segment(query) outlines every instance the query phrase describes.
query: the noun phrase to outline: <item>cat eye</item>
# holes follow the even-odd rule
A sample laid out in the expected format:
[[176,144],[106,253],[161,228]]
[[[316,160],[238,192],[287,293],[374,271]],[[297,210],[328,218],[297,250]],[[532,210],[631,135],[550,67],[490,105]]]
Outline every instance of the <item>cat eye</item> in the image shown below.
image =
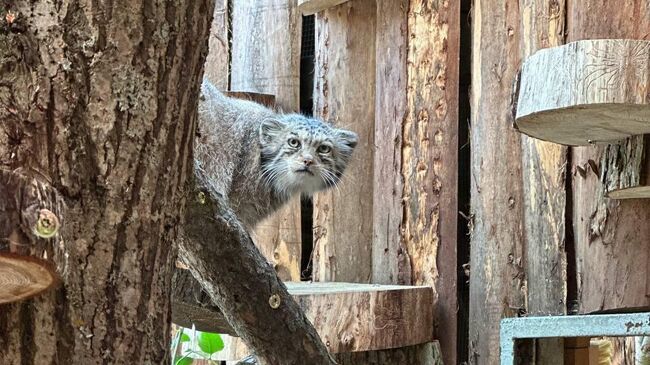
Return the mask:
[[331,147],[327,145],[321,145],[317,148],[317,152],[321,154],[327,154],[331,152]]
[[290,138],[288,141],[288,145],[293,148],[299,148],[300,146],[300,141],[298,139],[294,138]]

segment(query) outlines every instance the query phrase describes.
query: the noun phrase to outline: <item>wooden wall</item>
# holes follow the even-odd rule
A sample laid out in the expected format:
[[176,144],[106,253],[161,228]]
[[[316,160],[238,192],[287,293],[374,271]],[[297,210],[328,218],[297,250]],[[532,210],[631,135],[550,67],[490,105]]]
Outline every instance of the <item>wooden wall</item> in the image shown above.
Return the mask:
[[[572,40],[598,38],[647,38],[650,20],[650,4],[640,2],[581,0],[548,1],[536,0],[476,0],[473,5],[472,116],[472,183],[470,339],[469,359],[471,364],[495,364],[499,362],[498,323],[504,316],[564,314],[568,308],[584,313],[606,310],[622,310],[650,306],[647,288],[649,283],[650,228],[646,223],[650,217],[650,205],[645,201],[615,201],[603,197],[608,181],[631,174],[629,167],[644,165],[628,161],[643,157],[632,153],[632,145],[643,143],[642,137],[633,138],[621,145],[568,148],[520,136],[512,127],[518,72],[521,63],[537,49],[559,45]],[[561,341],[540,341],[532,348],[523,343],[521,360],[525,363],[559,364],[563,347]]]
[[[445,363],[456,363],[456,275],[457,165],[459,2],[355,0],[317,14],[315,111],[317,115],[358,132],[362,139],[341,191],[322,194],[316,197],[314,215],[316,255],[314,262],[314,279],[323,280],[432,285],[436,289],[437,327]],[[405,349],[339,357],[343,364],[428,364],[441,360],[438,346],[426,345]]]

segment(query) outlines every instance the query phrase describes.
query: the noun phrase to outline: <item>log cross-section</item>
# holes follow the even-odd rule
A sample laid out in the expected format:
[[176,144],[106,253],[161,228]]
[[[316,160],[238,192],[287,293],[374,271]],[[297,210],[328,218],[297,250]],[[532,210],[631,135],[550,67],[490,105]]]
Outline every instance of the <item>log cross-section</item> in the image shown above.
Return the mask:
[[586,145],[592,142],[606,142],[624,139],[630,136],[650,133],[650,108],[647,91],[650,81],[650,41],[630,40],[605,40],[579,40],[563,46],[544,49],[536,53],[525,62],[522,69],[520,93],[517,106],[516,125],[521,132],[543,140],[569,145]]
[[0,304],[9,303],[24,300],[53,287],[59,280],[55,265],[52,260],[54,256],[59,254],[57,248],[59,241],[57,233],[62,221],[63,201],[55,189],[35,178],[14,171],[0,170]]
[[346,2],[350,0],[298,0],[298,7],[300,11],[301,11],[303,15],[310,15],[336,6]]

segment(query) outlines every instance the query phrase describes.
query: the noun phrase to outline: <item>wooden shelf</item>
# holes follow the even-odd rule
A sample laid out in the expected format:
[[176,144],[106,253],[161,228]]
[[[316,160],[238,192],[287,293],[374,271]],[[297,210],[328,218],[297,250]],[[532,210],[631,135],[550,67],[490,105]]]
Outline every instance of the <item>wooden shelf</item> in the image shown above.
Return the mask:
[[25,300],[53,287],[58,281],[58,277],[48,263],[30,256],[22,256],[4,253],[0,254],[0,304],[10,303]]
[[638,187],[633,187],[621,189],[613,190],[607,193],[607,197],[614,199],[646,199],[650,198],[650,186],[636,186]]
[[[408,286],[338,283],[287,282],[287,287],[314,326],[331,353],[367,351],[403,347],[433,341],[433,288],[424,286]],[[212,311],[210,320],[206,317],[207,311],[203,308],[199,319],[202,324],[213,323],[209,328],[195,326],[199,330],[221,333],[234,333],[219,312]],[[221,360],[233,360],[248,350],[238,338],[227,337],[227,349],[216,355]],[[187,310],[173,304],[172,309],[174,322],[184,327],[191,327],[193,320],[186,315],[177,312]],[[183,323],[178,323],[176,318],[187,318]]]
[[650,101],[648,95],[650,84],[650,41],[630,40],[583,40],[562,46],[540,50],[525,61],[522,68],[515,124],[520,132],[539,139],[567,145],[584,145],[595,142],[609,142],[626,138],[630,136],[650,133]]
[[298,0],[298,8],[302,13],[304,15],[310,15],[336,6],[346,2],[350,0]]

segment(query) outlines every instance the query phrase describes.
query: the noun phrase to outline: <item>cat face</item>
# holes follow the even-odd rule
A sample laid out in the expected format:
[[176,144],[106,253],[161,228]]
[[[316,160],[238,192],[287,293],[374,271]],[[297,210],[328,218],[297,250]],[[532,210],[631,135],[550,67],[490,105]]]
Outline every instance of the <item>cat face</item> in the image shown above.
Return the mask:
[[347,130],[335,128],[316,119],[294,114],[281,116],[277,119],[267,119],[261,123],[259,132],[260,138],[262,173],[263,180],[279,194],[288,197],[296,193],[311,194],[338,184],[358,141],[358,136],[353,132]]

